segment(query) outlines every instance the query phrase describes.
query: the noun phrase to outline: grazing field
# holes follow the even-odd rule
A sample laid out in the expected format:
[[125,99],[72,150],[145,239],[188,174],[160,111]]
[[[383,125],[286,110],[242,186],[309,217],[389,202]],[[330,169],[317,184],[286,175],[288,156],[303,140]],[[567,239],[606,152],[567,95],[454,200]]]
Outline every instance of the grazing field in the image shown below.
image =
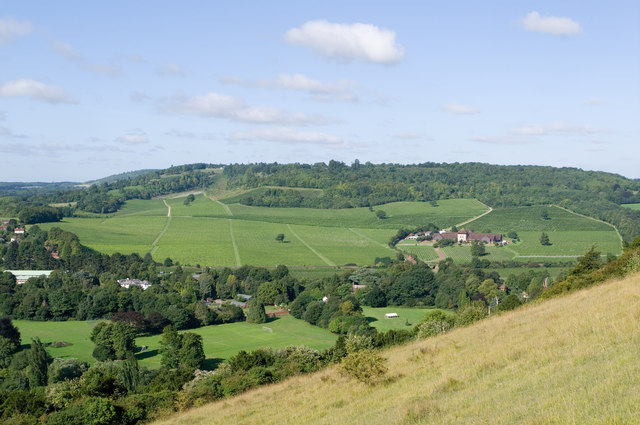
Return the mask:
[[[402,329],[411,330],[418,322],[422,320],[429,309],[423,308],[389,307],[384,307],[378,308],[363,306],[363,314],[370,321],[370,325],[374,327],[380,332],[385,332],[391,329]],[[386,318],[384,315],[388,313],[398,313],[398,318]]]
[[640,210],[640,203],[635,203],[637,204],[623,204],[620,206],[634,210]]
[[498,424],[639,424],[638,407],[640,403],[640,363],[638,356],[640,321],[637,301],[640,297],[640,274],[621,281],[615,281],[565,296],[501,314],[442,335],[384,351],[388,379],[372,387],[344,375],[337,366],[306,376],[296,377],[164,418],[153,424],[193,425],[241,423],[271,425],[300,424],[360,424],[377,425],[400,424]]
[[[244,322],[203,327],[189,331],[202,335],[204,352],[210,364],[223,359],[227,359],[241,350],[254,350],[260,347],[283,347],[291,345],[305,345],[315,349],[323,349],[333,345],[337,336],[323,329],[289,316],[281,316],[263,324],[251,324]],[[69,358],[73,357],[92,364],[95,360],[92,356],[94,345],[89,339],[90,332],[97,322],[92,321],[43,322],[14,320],[14,324],[20,331],[23,344],[30,344],[31,338],[39,337],[44,344],[59,341],[65,341],[71,344],[65,347],[47,347],[47,351],[54,357]],[[137,347],[146,346],[146,351],[136,354],[141,366],[155,368],[160,366],[159,342],[160,335],[136,338]]]
[[[228,359],[241,350],[251,351],[261,347],[279,348],[294,345],[304,345],[319,350],[332,346],[337,338],[337,336],[324,329],[312,325],[302,320],[298,320],[291,316],[282,316],[270,320],[264,324],[252,324],[244,322],[210,326],[189,330],[202,336],[204,353],[208,361],[208,366],[213,366],[221,360]],[[160,335],[137,338],[136,342],[137,346],[146,346],[147,350],[137,355],[141,365],[153,368],[159,367],[161,356],[158,354]]]

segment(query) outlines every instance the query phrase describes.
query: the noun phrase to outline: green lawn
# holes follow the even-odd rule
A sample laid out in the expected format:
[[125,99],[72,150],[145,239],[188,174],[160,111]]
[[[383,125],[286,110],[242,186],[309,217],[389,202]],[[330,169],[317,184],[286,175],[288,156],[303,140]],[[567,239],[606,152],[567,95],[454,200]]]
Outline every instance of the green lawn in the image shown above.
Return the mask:
[[[276,348],[294,345],[305,345],[318,350],[332,346],[337,336],[323,329],[289,316],[283,316],[271,320],[265,324],[251,324],[244,322],[204,327],[188,331],[202,335],[204,352],[210,364],[221,359],[227,359],[242,350],[254,350],[260,347],[271,347]],[[92,352],[95,346],[89,339],[90,332],[97,322],[93,321],[43,322],[13,320],[14,325],[20,330],[23,344],[30,344],[32,338],[38,336],[44,344],[59,341],[70,342],[69,346],[56,348],[47,347],[48,352],[54,357],[68,358],[73,357],[93,364]],[[159,343],[160,335],[136,338],[137,346],[147,346],[147,350],[137,355],[139,361],[142,366],[153,368],[160,366]]]
[[547,231],[551,244],[547,246],[542,246],[539,241],[541,232],[526,231],[518,232],[521,242],[509,245],[509,248],[517,253],[519,257],[535,256],[581,256],[594,244],[604,254],[611,253],[617,256],[621,251],[621,242],[616,232],[612,230],[608,231],[592,231],[588,230],[580,231]]
[[[371,326],[375,327],[380,332],[384,332],[391,329],[402,329],[411,330],[419,321],[423,319],[426,313],[430,309],[420,308],[392,307],[386,307],[376,308],[363,306],[363,313],[365,317],[369,318]],[[399,317],[397,318],[386,318],[385,313],[397,313]],[[410,324],[408,327],[406,324],[407,320]]]
[[[261,347],[279,348],[294,345],[304,345],[319,350],[332,346],[337,338],[337,336],[324,329],[311,325],[304,321],[296,319],[291,316],[281,316],[263,324],[251,324],[243,322],[203,327],[189,331],[202,335],[205,355],[209,362],[227,359],[231,357],[241,350],[251,351]],[[159,347],[160,335],[138,338],[136,342],[138,346],[147,346],[147,351],[138,355],[141,365],[153,368],[160,366],[160,356],[157,351]]]
[[[454,245],[440,248],[444,256],[452,259],[457,263],[464,263],[472,261],[471,250],[471,245],[465,245],[459,246],[457,245]],[[514,259],[515,255],[513,251],[511,251],[509,247],[505,247],[485,246],[485,255],[479,257],[483,260],[494,261],[506,261]]]
[[640,203],[636,203],[634,204],[623,204],[620,206],[634,210],[640,210]]

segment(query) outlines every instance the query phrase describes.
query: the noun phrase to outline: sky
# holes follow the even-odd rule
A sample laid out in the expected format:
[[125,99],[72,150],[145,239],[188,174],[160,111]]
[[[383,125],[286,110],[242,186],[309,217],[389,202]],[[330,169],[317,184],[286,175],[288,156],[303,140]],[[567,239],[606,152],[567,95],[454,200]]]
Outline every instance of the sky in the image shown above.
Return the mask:
[[617,173],[630,178],[640,178],[640,8],[639,1],[372,1],[108,1],[2,1],[0,13],[0,181],[85,181],[127,171],[201,162],[220,164],[260,162],[309,163],[336,161],[384,163],[463,162],[562,166]]

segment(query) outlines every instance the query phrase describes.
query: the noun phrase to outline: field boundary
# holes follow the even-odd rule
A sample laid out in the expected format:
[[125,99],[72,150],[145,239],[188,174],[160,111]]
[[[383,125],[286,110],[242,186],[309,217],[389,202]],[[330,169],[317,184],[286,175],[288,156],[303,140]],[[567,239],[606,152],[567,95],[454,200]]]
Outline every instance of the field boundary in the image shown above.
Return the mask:
[[168,229],[170,225],[172,217],[171,214],[171,207],[163,198],[163,203],[164,203],[168,210],[167,215],[167,220],[164,227],[163,228],[157,236],[152,243],[151,255],[155,254],[155,253],[159,247],[158,243],[159,241],[166,232]]
[[558,205],[553,204],[551,205],[555,206],[572,214],[585,218],[598,222],[606,224],[606,225],[611,227],[615,230],[618,237],[620,241],[620,249],[622,252],[622,249],[624,245],[624,241],[622,237],[617,228],[612,224],[599,219],[581,214],[566,208]]
[[235,240],[235,238],[232,225],[233,220],[232,219],[228,219],[229,225],[230,236],[233,249],[236,263],[236,266],[240,267],[242,265],[241,262],[239,250],[237,244]]
[[331,266],[338,266],[318,251],[316,250],[312,247],[297,234],[293,229],[290,224],[287,224],[287,227],[296,238],[310,250],[328,265]]

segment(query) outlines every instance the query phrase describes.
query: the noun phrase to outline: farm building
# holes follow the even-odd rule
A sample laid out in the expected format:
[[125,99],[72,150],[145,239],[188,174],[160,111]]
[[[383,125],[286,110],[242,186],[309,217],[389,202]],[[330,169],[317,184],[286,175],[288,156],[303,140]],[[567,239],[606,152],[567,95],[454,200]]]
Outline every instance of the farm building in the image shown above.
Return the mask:
[[17,284],[22,284],[26,282],[30,278],[43,276],[48,277],[52,272],[52,270],[5,270],[5,272],[9,272],[15,276]]
[[490,233],[476,233],[467,231],[463,229],[457,232],[443,232],[434,234],[433,239],[434,241],[438,241],[444,239],[448,239],[453,240],[460,243],[470,242],[474,240],[480,241],[486,243],[502,243],[502,234]]
[[386,313],[385,316],[385,318],[397,318],[399,317],[397,313]]

